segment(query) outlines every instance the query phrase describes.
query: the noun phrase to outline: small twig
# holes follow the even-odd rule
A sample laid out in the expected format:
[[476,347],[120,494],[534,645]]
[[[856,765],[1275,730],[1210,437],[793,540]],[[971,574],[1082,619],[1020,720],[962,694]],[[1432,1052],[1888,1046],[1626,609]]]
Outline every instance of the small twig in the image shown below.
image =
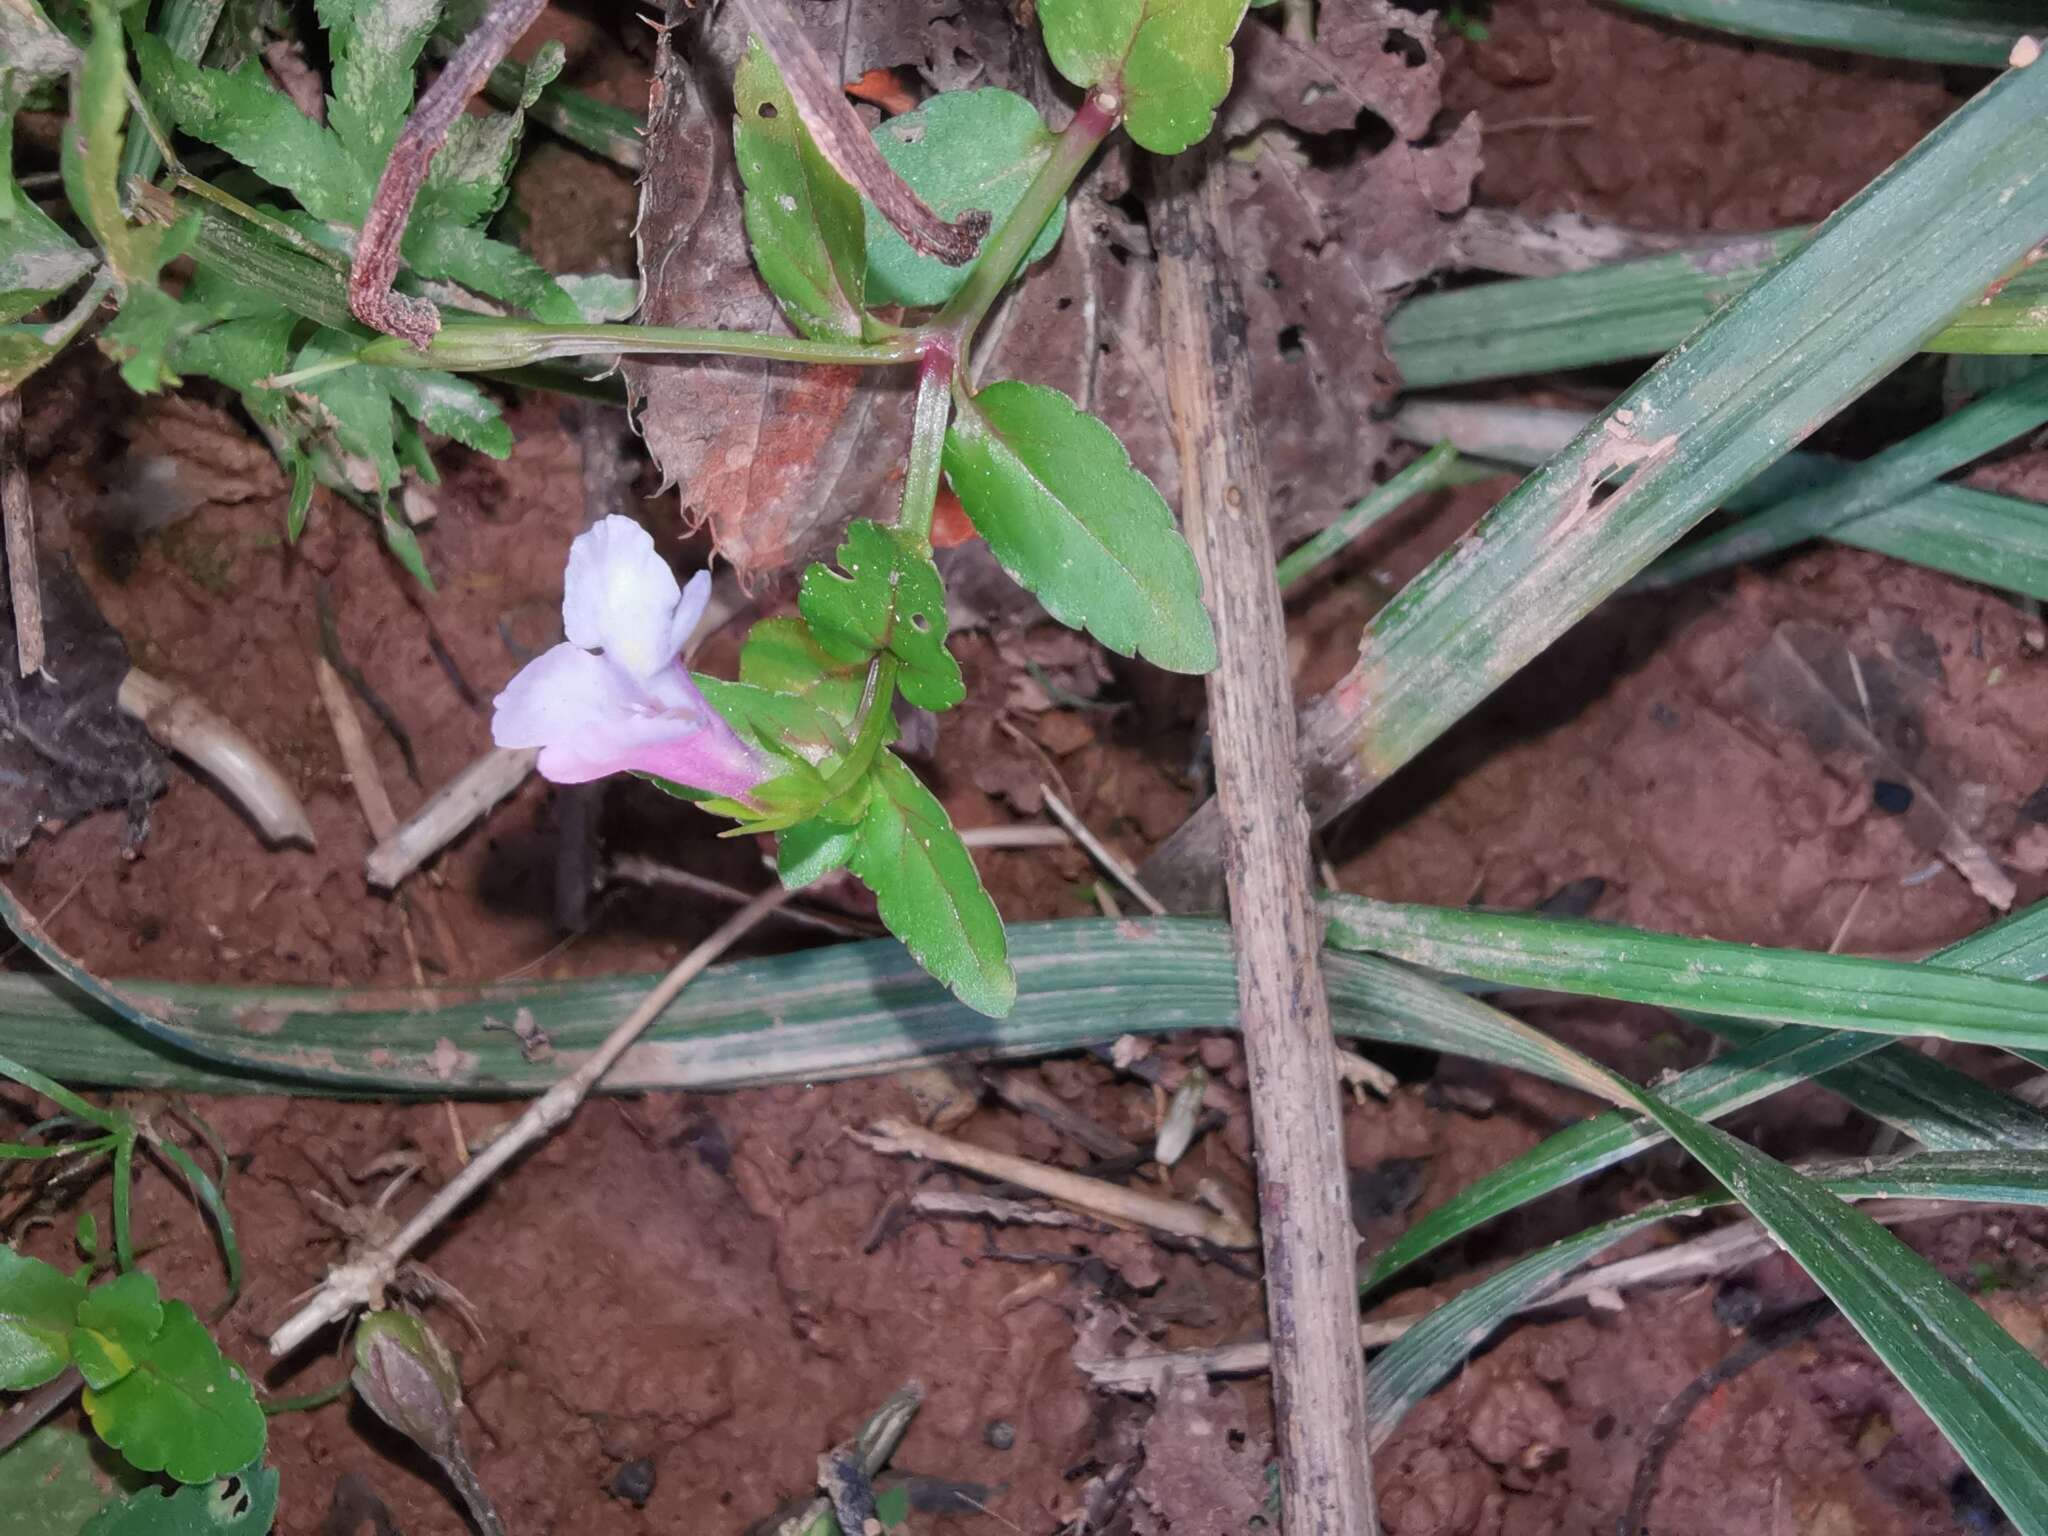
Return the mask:
[[1009,1108],[1036,1116],[1076,1142],[1098,1158],[1113,1159],[1132,1157],[1140,1151],[1139,1147],[1058,1099],[1033,1072],[1023,1070],[983,1071],[982,1080]]
[[972,261],[992,223],[988,211],[967,212],[954,224],[941,219],[886,161],[845,94],[842,85],[824,63],[783,0],[743,0],[749,23],[775,64],[812,141],[831,168],[869,200],[914,249],[953,267]]
[[911,1196],[910,1209],[920,1215],[962,1217],[999,1224],[1056,1227],[1073,1227],[1100,1232],[1113,1230],[1107,1223],[1082,1213],[1057,1206],[1047,1206],[1013,1199],[939,1190],[920,1190]]
[[[750,892],[643,855],[617,855],[606,866],[606,879],[649,888],[678,890],[739,906],[753,898]],[[879,928],[810,907],[794,904],[783,907],[775,916],[791,925],[806,927],[838,937],[867,938],[878,935]]]
[[[338,626],[327,584],[323,582],[315,586],[315,602],[322,655],[377,719],[398,748],[409,776],[416,785],[422,782],[417,755],[409,734],[396,714],[371,686],[362,671],[349,661],[341,647]],[[436,643],[430,618],[428,630],[430,646]]]
[[381,1298],[402,1259],[523,1150],[545,1138],[570,1117],[589,1092],[690,982],[790,896],[780,887],[768,889],[687,954],[574,1072],[551,1087],[388,1240],[333,1270],[311,1300],[274,1332],[268,1344],[272,1355],[286,1354],[326,1325]]
[[20,676],[29,677],[42,669],[45,653],[42,607],[36,555],[33,514],[21,426],[22,406],[18,388],[0,394],[0,517],[4,517],[4,540]]
[[365,863],[369,883],[380,889],[392,889],[519,787],[531,772],[538,755],[537,748],[497,749],[476,760],[429,798],[414,815],[371,851]]
[[1071,834],[1061,828],[1027,825],[962,829],[959,836],[969,849],[1006,850],[1070,846],[1076,841]]
[[400,336],[423,348],[432,341],[441,323],[433,303],[393,292],[407,220],[434,158],[467,104],[546,6],[547,0],[495,0],[431,85],[422,93],[391,151],[359,236],[348,285],[349,307],[356,318],[379,332]]
[[0,1417],[0,1452],[4,1452],[25,1437],[80,1390],[84,1384],[77,1368],[71,1367],[49,1382],[18,1401],[4,1417]]
[[273,845],[296,842],[315,847],[314,829],[301,801],[284,776],[240,730],[200,701],[136,667],[127,672],[116,697],[121,711],[140,721],[154,739],[200,768],[249,815],[267,842]]
[[854,1140],[880,1154],[918,1157],[958,1167],[1035,1192],[1114,1221],[1205,1241],[1226,1250],[1256,1247],[1258,1236],[1243,1223],[1182,1202],[1149,1195],[1013,1155],[996,1152],[915,1126],[899,1118],[882,1119],[868,1133],[850,1132]]
[[1041,790],[1048,809],[1074,839],[1121,885],[1154,916],[1166,915],[1166,909],[1139,880],[1133,869],[1116,853],[1098,840],[1049,786],[1042,783]]
[[365,734],[344,689],[342,679],[325,657],[313,658],[316,685],[354,791],[374,840],[381,843],[397,831],[398,821]]
[[1759,1321],[1739,1344],[1713,1366],[1694,1378],[1658,1413],[1646,1437],[1627,1508],[1618,1530],[1628,1536],[1644,1531],[1661,1470],[1682,1429],[1700,1403],[1720,1387],[1776,1351],[1805,1337],[1837,1311],[1834,1302],[1824,1297]]

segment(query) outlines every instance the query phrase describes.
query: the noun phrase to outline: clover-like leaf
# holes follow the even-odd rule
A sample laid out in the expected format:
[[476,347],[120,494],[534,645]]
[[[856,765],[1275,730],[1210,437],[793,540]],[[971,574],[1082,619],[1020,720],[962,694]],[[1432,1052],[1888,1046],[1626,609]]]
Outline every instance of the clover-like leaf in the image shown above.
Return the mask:
[[[878,124],[872,135],[885,160],[947,222],[973,210],[986,210],[1000,225],[1051,154],[1058,141],[1029,100],[1001,88],[943,92],[916,109]],[[965,281],[972,265],[952,266],[916,251],[877,213],[866,223],[867,297],[870,302],[925,307],[945,304]],[[1047,220],[1025,259],[1025,267],[1050,254],[1065,224],[1064,200]]]
[[267,1536],[277,1513],[280,1474],[270,1467],[253,1466],[205,1485],[185,1486],[168,1494],[149,1488],[104,1507],[84,1528],[79,1536]]
[[[160,1327],[144,1342],[138,1335],[155,1295],[155,1284],[137,1272],[101,1288],[84,1305],[71,1342],[81,1370],[90,1384],[124,1362],[130,1367],[105,1387],[89,1386],[82,1399],[97,1433],[136,1467],[162,1472],[183,1483],[207,1483],[252,1464],[262,1455],[266,1436],[264,1416],[245,1374],[225,1358],[191,1309],[178,1301],[160,1302]],[[137,1286],[115,1298],[107,1294],[134,1281],[147,1282],[147,1298]],[[107,1298],[100,1308],[87,1313],[101,1297]]]
[[1230,89],[1233,67],[1231,44],[1247,8],[1247,0],[1039,0],[1038,13],[1047,49],[1057,69],[1077,86],[1111,86],[1120,97],[1128,133],[1139,146],[1160,154],[1177,154],[1203,139],[1213,125],[1216,109]]
[[813,143],[772,60],[758,42],[753,42],[735,77],[735,154],[745,190],[744,222],[760,273],[796,329],[815,339],[859,339],[867,328],[864,304],[866,256],[863,208],[858,193],[833,170]]
[[981,883],[971,857],[939,801],[893,753],[882,752],[868,778],[869,798],[855,837],[849,868],[876,895],[880,916],[924,968],[971,1008],[993,1017],[1005,1016],[1015,1003],[1016,981],[1008,963],[1003,921]]
[[940,711],[954,707],[966,693],[957,662],[946,648],[947,623],[943,583],[928,553],[869,520],[852,522],[837,555],[843,575],[817,563],[802,578],[798,606],[823,651],[844,661],[858,661],[885,649],[901,663],[897,687],[917,707]]
[[961,402],[947,436],[943,464],[961,505],[1007,573],[1034,594],[1054,619],[1087,631],[1120,655],[1138,654],[1168,670],[1201,674],[1217,665],[1214,631],[1202,601],[1199,571],[1166,503],[1111,430],[1056,390],[1016,382],[1000,382]]
[[72,1355],[89,1388],[100,1389],[110,1387],[131,1373],[146,1354],[163,1327],[164,1310],[154,1278],[134,1271],[93,1290],[77,1308],[70,1343]]
[[79,1308],[87,1293],[84,1284],[50,1265],[0,1245],[0,1390],[23,1391],[54,1379],[72,1362],[70,1336]]

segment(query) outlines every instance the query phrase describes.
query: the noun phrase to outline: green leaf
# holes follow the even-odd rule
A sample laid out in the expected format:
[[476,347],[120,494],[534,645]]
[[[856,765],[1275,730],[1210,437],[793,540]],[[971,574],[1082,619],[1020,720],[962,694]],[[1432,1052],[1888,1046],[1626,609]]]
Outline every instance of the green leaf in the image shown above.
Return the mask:
[[1805,47],[1836,48],[1884,57],[2003,70],[2019,37],[2041,30],[2041,12],[2027,0],[1621,0],[1631,8],[1696,26]]
[[206,323],[172,296],[153,286],[131,286],[116,318],[100,332],[100,349],[117,362],[123,380],[137,393],[151,393],[183,382],[170,366],[171,354],[180,337]]
[[1231,44],[1247,8],[1246,0],[1042,0],[1037,9],[1048,50],[1058,70],[1077,86],[1113,88],[1121,98],[1127,130],[1135,143],[1157,154],[1177,154],[1203,139],[1212,127],[1216,109],[1228,92],[1234,71]]
[[862,661],[842,661],[824,648],[802,618],[784,616],[755,623],[742,649],[739,665],[740,680],[760,689],[801,697],[823,709],[849,729],[858,714],[866,674]]
[[[916,109],[876,125],[872,135],[885,160],[943,221],[951,222],[971,210],[985,210],[1000,225],[1058,142],[1029,100],[1001,88],[943,92]],[[865,203],[868,302],[930,307],[945,304],[965,281],[971,265],[951,266],[914,250],[886,220]],[[1063,200],[1043,227],[1019,269],[1050,255],[1064,226],[1066,206]]]
[[410,267],[422,277],[447,279],[531,313],[535,318],[553,324],[571,325],[583,323],[576,302],[549,273],[524,251],[479,232],[441,220],[411,226],[402,246]]
[[875,1501],[875,1516],[885,1528],[896,1528],[904,1525],[908,1518],[910,1507],[908,1485],[897,1485],[877,1493]]
[[[370,369],[362,366],[351,366],[313,378],[296,387],[298,393],[312,397],[324,411],[327,424],[339,449],[357,461],[348,478],[356,490],[368,492],[388,491],[398,484],[400,469],[395,450],[391,395]],[[294,369],[305,369],[320,363],[354,356],[358,343],[343,333],[322,329],[306,342],[293,362]]]
[[852,744],[848,722],[801,695],[698,675],[693,679],[711,706],[742,738],[784,760],[792,759],[811,771],[804,776],[808,784],[831,774]]
[[67,1536],[78,1531],[121,1490],[97,1463],[95,1440],[65,1423],[39,1427],[0,1456],[0,1536]]
[[235,73],[201,67],[179,58],[155,38],[144,33],[136,38],[137,56],[150,103],[184,131],[227,152],[273,185],[289,191],[308,212],[323,220],[352,224],[359,221],[368,203],[374,175],[350,157],[334,134],[305,116],[289,98],[268,83],[260,65],[251,60]]
[[19,1391],[42,1385],[62,1373],[72,1360],[70,1336],[80,1305],[87,1293],[83,1283],[40,1261],[19,1254],[11,1247],[0,1246],[0,1390]]
[[848,864],[854,855],[858,839],[858,828],[839,825],[830,820],[819,818],[798,823],[782,832],[778,840],[778,872],[783,885],[790,889],[801,889]]
[[474,381],[438,370],[369,368],[372,377],[410,415],[423,426],[500,460],[509,456],[514,437],[495,400]]
[[943,465],[963,507],[1006,572],[1035,595],[1055,620],[1087,631],[1119,655],[1139,655],[1168,670],[1200,674],[1214,668],[1217,658],[1213,628],[1202,601],[1199,571],[1168,506],[1108,427],[1055,390],[1017,382],[999,382],[960,402],[946,440]]
[[163,1326],[165,1313],[155,1281],[148,1274],[137,1272],[124,1275],[92,1291],[77,1309],[70,1341],[72,1355],[89,1388],[109,1388],[130,1374],[147,1354]]
[[440,15],[441,0],[331,0],[321,7],[334,65],[328,119],[335,137],[372,183],[381,175],[392,146],[404,124],[414,98],[416,65]]
[[2013,1048],[2048,1048],[2048,987],[1936,966],[1745,945],[1523,914],[1459,911],[1335,896],[1326,903],[1333,945],[1364,948],[1439,972],[1510,985],[1859,1032],[1931,1036]]
[[1757,1218],[1830,1298],[1930,1416],[2022,1533],[2048,1533],[2048,1369],[1928,1262],[1872,1219],[1802,1176],[1722,1132],[1641,1093],[1643,1107]]
[[744,222],[760,273],[794,326],[813,339],[859,339],[865,332],[864,292],[866,253],[861,197],[825,161],[808,134],[771,59],[757,41],[752,40],[735,78],[735,154],[745,189]]
[[947,622],[943,584],[930,555],[889,530],[863,518],[850,524],[837,556],[843,575],[819,563],[809,567],[802,578],[798,606],[819,647],[843,662],[862,663],[877,651],[887,650],[899,660],[898,687],[904,697],[918,707],[941,711],[954,707],[966,696],[958,664],[946,648]]
[[0,158],[0,200],[12,195],[17,198],[10,217],[0,217],[0,323],[12,322],[68,289],[94,267],[97,258],[71,241],[47,215],[14,188],[5,158]]
[[[97,1433],[134,1465],[146,1471],[160,1471],[183,1483],[207,1483],[251,1464],[263,1454],[265,1418],[244,1372],[225,1359],[192,1310],[180,1301],[161,1302],[161,1327],[137,1348],[138,1323],[147,1311],[126,1304],[137,1298],[128,1296],[118,1314],[96,1326],[87,1323],[85,1308],[73,1340],[82,1373],[96,1379],[80,1339],[90,1334],[95,1369],[132,1360],[132,1368],[105,1387],[88,1387],[83,1401]],[[129,1282],[149,1280],[137,1272],[98,1289],[85,1305]]]
[[277,1514],[280,1475],[272,1467],[252,1466],[206,1485],[186,1486],[168,1494],[151,1488],[108,1506],[86,1526],[79,1536],[266,1536]]
[[875,893],[881,918],[923,967],[971,1008],[995,1018],[1007,1014],[1016,1000],[1016,979],[1008,964],[1002,919],[982,885],[969,853],[937,799],[893,753],[881,753],[869,778],[873,790],[857,833],[850,868]]

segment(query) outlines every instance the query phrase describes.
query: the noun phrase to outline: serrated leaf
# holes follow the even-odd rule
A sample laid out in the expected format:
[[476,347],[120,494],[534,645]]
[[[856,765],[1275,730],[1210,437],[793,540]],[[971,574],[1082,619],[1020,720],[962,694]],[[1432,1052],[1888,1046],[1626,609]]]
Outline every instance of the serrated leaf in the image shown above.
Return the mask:
[[277,1514],[280,1475],[274,1468],[255,1466],[205,1485],[187,1486],[167,1494],[151,1488],[103,1508],[79,1536],[266,1536]]
[[[1030,101],[1004,89],[989,88],[941,93],[914,110],[882,122],[872,133],[885,160],[940,218],[950,223],[971,210],[986,210],[998,225],[1005,219],[1058,142]],[[928,307],[945,304],[965,281],[973,265],[951,266],[916,251],[870,206],[866,223],[866,294],[869,302]],[[1062,201],[1043,227],[1021,267],[1049,256],[1064,226],[1067,205]]]
[[[397,403],[423,426],[500,460],[509,456],[514,437],[495,400],[473,380],[441,371],[375,367],[369,371]],[[430,460],[425,471],[432,476]]]
[[1007,1015],[1016,1000],[1016,981],[1008,963],[1003,921],[983,887],[969,853],[939,801],[893,753],[882,752],[869,776],[870,799],[857,831],[849,868],[875,894],[882,919],[924,969],[968,1006],[993,1018]]
[[559,274],[556,279],[575,304],[584,323],[598,324],[624,320],[637,310],[640,300],[640,285],[636,279],[605,273]]
[[282,311],[265,316],[230,319],[178,340],[172,352],[173,364],[181,374],[209,377],[245,393],[255,391],[259,381],[284,371],[290,358],[290,338],[297,325],[297,317]]
[[[394,444],[391,396],[366,367],[351,366],[307,380],[295,390],[317,402],[337,445],[359,465],[348,477],[356,489],[367,492],[387,491],[398,483],[400,469]],[[297,370],[356,354],[357,342],[342,333],[321,329],[300,350],[292,365]]]
[[144,85],[152,106],[187,133],[225,151],[275,186],[288,190],[311,213],[322,220],[353,224],[362,217],[372,189],[371,175],[347,154],[335,134],[308,118],[282,92],[273,87],[253,60],[234,73],[194,65],[177,57],[157,39],[144,33],[135,40]]
[[65,1424],[43,1425],[0,1456],[0,1536],[65,1536],[79,1531],[119,1491],[95,1463],[94,1442],[84,1433]]
[[863,208],[859,196],[824,160],[805,129],[776,67],[758,41],[753,41],[735,77],[735,155],[745,189],[744,222],[759,272],[796,329],[815,339],[859,339],[865,328],[864,297],[866,254]]
[[160,288],[136,286],[129,290],[117,317],[102,330],[98,339],[100,349],[117,363],[124,382],[137,393],[151,393],[183,382],[170,366],[171,351],[181,335],[201,327],[205,322]]
[[0,158],[0,200],[15,196],[11,217],[0,216],[0,323],[13,321],[67,290],[97,264],[94,255],[78,246],[35,204],[17,193],[4,158]]
[[410,227],[402,246],[407,262],[420,276],[450,280],[528,312],[536,318],[552,324],[577,325],[583,320],[574,300],[548,272],[522,250],[476,231],[441,220]]
[[1047,388],[1007,380],[990,386],[961,403],[947,434],[943,465],[963,508],[1006,572],[1035,595],[1053,618],[1084,629],[1120,655],[1138,654],[1168,670],[1201,674],[1217,665],[1215,641],[1195,561],[1165,502],[1106,425],[1078,409],[1067,396]]
[[36,1387],[57,1377],[71,1362],[70,1334],[86,1291],[84,1284],[47,1264],[0,1245],[0,1390],[18,1391]]
[[[161,1303],[161,1327],[137,1350],[134,1313],[119,1318],[117,1333],[86,1328],[84,1308],[73,1348],[88,1330],[105,1354],[104,1364],[129,1355],[133,1367],[104,1389],[89,1387],[82,1399],[97,1433],[139,1469],[162,1472],[183,1483],[207,1483],[254,1463],[264,1451],[265,1420],[246,1375],[224,1358],[203,1325],[183,1302],[170,1301]],[[127,1282],[149,1277],[134,1273],[94,1293],[96,1298]],[[80,1351],[79,1368],[92,1380],[84,1351]]]
[[778,840],[778,871],[782,884],[789,889],[801,889],[848,864],[853,856],[857,842],[857,828],[837,824],[829,819],[815,818],[794,825],[781,833]]
[[1160,154],[1177,154],[1206,137],[1232,80],[1231,43],[1247,9],[1246,0],[1042,0],[1037,9],[1048,51],[1061,74],[1083,88],[1102,84],[1119,94],[1129,136],[1142,147]]
[[873,653],[887,649],[900,663],[897,685],[904,698],[919,707],[943,712],[962,701],[966,690],[957,663],[946,647],[947,624],[943,583],[929,555],[870,520],[852,522],[837,555],[843,575],[819,563],[809,567],[803,576],[797,605],[823,651],[845,662],[863,662]]
[[379,177],[414,100],[416,65],[440,15],[441,0],[362,0],[358,3],[324,7],[333,64],[328,120],[334,136],[372,182]]

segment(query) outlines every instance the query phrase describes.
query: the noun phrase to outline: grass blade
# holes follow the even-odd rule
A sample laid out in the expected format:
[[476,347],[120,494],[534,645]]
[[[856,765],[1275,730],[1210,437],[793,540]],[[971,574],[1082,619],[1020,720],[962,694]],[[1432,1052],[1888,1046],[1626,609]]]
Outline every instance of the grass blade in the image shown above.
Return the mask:
[[[1417,754],[1728,496],[1913,352],[1957,311],[2014,268],[2048,229],[2048,178],[2038,174],[2048,143],[2048,68],[2010,70],[1952,116],[1637,384],[1372,619],[1354,672],[1303,713],[1302,736],[1306,796],[1317,823],[1327,821]],[[1194,903],[1220,868],[1221,813],[1212,802],[1148,862],[1142,877],[1170,905]]]
[[2031,29],[2039,32],[2043,13],[2027,0],[1618,0],[1632,9],[1722,32],[1800,46],[1837,49],[1896,59],[2003,69],[2016,42]]
[[[1680,345],[1723,306],[1755,284],[1781,257],[1796,249],[1807,231],[1794,229],[1756,235],[1750,242],[1641,258],[1559,276],[1511,279],[1421,295],[1399,306],[1388,321],[1388,347],[1408,389],[1417,391],[1503,378],[1598,366],[1658,355]],[[2030,354],[2048,351],[2048,273],[2028,268],[1993,290],[1965,299],[1920,345],[1920,351],[1966,354]]]
[[[1634,583],[1639,589],[1652,590],[1673,585],[1730,565],[1756,561],[1884,510],[1916,495],[1943,476],[2048,423],[2048,368],[2041,368],[1997,389],[1924,430],[1899,441],[1823,485],[1774,506],[1658,560]],[[2048,512],[2043,513],[2043,532],[2048,535]]]
[[[1957,485],[1935,482],[1891,504],[1828,528],[1827,538],[2011,592],[2048,600],[2048,505]],[[1395,433],[1413,442],[1452,441],[1464,453],[1533,468],[1567,442],[1592,419],[1592,414],[1564,409],[1416,400],[1395,417]],[[1790,454],[1721,501],[1723,512],[1754,513],[1839,483],[1856,470],[1852,462],[1821,454],[1801,452]],[[1703,546],[1687,546],[1653,565],[1634,585],[1645,588]],[[1704,574],[1704,563],[1690,574]]]
[[2048,1047],[2048,989],[2013,980],[1928,965],[1742,945],[1541,916],[1450,910],[1334,896],[1326,905],[1332,919],[1330,939],[1338,947],[1367,949],[1432,970],[1500,984],[1858,1032],[1942,1038],[2009,1048]]

